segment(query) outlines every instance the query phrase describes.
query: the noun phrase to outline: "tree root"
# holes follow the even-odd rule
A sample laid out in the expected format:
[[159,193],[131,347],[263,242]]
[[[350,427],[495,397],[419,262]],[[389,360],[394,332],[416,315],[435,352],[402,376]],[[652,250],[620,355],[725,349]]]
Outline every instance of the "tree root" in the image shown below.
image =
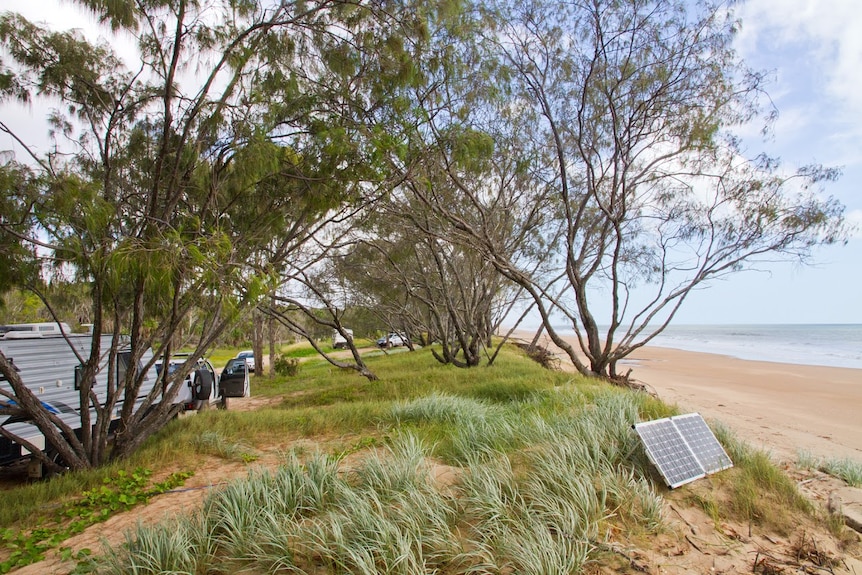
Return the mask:
[[515,345],[524,350],[528,357],[538,363],[543,367],[550,370],[556,371],[560,370],[560,358],[546,347],[540,347],[530,344],[522,342],[516,342]]

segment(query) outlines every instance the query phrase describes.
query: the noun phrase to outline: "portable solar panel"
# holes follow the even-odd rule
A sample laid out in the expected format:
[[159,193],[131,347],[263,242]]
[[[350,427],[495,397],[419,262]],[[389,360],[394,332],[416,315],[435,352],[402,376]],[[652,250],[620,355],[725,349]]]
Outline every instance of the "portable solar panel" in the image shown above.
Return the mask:
[[685,415],[639,423],[633,426],[644,445],[649,459],[656,467],[669,487],[674,488],[713,473],[732,466],[732,462],[705,422],[698,413],[690,413]]

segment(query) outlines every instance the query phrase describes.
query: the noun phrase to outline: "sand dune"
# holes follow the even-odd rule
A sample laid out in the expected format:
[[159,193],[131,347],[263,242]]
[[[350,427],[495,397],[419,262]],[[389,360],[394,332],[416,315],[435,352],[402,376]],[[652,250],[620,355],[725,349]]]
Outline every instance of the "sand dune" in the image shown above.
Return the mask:
[[[632,368],[631,376],[655,391],[663,401],[677,405],[686,412],[697,411],[709,420],[718,420],[730,427],[741,438],[753,446],[769,451],[775,458],[794,460],[801,450],[817,457],[862,459],[862,370],[742,360],[726,356],[649,346],[637,351],[626,363],[626,369]],[[531,340],[532,333],[519,333],[522,339]],[[576,345],[573,337],[569,342]]]

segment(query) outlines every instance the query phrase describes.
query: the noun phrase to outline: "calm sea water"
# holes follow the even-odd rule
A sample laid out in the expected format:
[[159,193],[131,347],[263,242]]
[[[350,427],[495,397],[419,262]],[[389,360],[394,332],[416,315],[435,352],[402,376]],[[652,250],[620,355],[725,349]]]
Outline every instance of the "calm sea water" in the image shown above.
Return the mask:
[[742,359],[862,369],[862,324],[770,324],[761,325],[672,325],[652,341],[653,345],[691,351],[728,355]]
[[770,325],[687,325],[671,326],[655,339],[651,344],[679,349],[727,355],[743,359],[862,369],[862,324],[774,324]]

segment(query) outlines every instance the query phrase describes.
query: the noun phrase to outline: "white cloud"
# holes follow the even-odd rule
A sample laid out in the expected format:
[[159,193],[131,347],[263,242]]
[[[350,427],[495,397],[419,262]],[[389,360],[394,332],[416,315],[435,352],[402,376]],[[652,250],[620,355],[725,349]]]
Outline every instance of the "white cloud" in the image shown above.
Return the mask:
[[749,0],[736,10],[742,26],[735,45],[741,57],[754,69],[773,71],[774,82],[766,87],[780,114],[774,128],[774,140],[764,143],[747,133],[742,135],[749,145],[782,158],[788,171],[806,164],[816,163],[843,168],[844,174],[837,182],[825,184],[825,191],[843,202],[855,218],[862,209],[862,197],[857,184],[862,180],[862,56],[862,8],[858,0]]
[[[758,68],[777,69],[779,93],[791,96],[801,88],[826,98],[829,102],[820,101],[822,111],[834,117],[856,133],[862,135],[862,118],[858,112],[862,107],[862,33],[862,12],[858,0],[750,0],[737,12],[744,22],[736,45],[744,58]],[[814,85],[797,85],[801,81],[813,81]]]

